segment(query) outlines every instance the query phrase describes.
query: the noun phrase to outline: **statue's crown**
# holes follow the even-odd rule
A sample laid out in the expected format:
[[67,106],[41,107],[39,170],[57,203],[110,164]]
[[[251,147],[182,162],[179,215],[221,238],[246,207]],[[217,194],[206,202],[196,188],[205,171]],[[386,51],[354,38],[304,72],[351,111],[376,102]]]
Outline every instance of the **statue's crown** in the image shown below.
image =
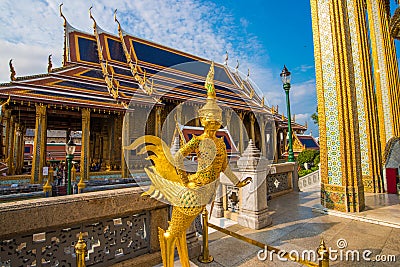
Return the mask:
[[207,90],[207,96],[206,103],[203,107],[199,109],[199,116],[202,117],[213,117],[217,122],[218,120],[221,124],[222,122],[222,110],[218,105],[216,101],[216,93],[214,85],[214,62],[212,62],[205,82],[205,87]]

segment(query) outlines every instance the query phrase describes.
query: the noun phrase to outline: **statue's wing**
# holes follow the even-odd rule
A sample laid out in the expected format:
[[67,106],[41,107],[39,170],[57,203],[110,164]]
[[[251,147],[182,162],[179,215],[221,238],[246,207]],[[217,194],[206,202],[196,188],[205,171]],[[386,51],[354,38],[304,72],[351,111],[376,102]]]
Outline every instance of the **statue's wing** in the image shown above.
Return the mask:
[[145,135],[136,139],[133,143],[128,146],[125,146],[124,149],[129,150],[134,150],[138,149],[141,145],[145,145],[139,150],[138,154],[149,153],[147,159],[152,160],[153,164],[159,175],[170,181],[180,182],[181,180],[176,170],[173,158],[170,152],[170,148],[168,146],[163,140],[158,137],[149,135]]
[[154,167],[146,168],[145,170],[149,177],[152,183],[148,191],[147,190],[144,194],[149,196],[160,200],[163,199],[167,201],[170,205],[189,208],[203,206],[211,202],[214,198],[215,193],[217,187],[219,183],[219,179],[213,182],[200,187],[192,188],[188,188],[180,183],[166,179],[159,175]]

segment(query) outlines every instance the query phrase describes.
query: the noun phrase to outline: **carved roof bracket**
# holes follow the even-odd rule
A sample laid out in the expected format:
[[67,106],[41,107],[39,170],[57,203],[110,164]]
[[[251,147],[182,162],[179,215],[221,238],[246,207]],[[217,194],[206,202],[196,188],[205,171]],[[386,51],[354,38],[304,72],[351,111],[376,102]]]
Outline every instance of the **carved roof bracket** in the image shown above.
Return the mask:
[[[143,90],[143,92],[151,96],[154,91],[154,80],[149,81],[146,76],[146,71],[141,69],[138,65],[138,60],[135,53],[134,49],[131,45],[129,52],[125,43],[124,38],[123,31],[119,21],[118,20],[116,16],[117,9],[114,12],[114,19],[116,23],[117,21],[118,27],[118,31],[119,35],[128,65],[129,65],[134,79],[138,82],[139,86],[139,88]],[[133,63],[133,56],[135,59],[135,63]]]
[[109,94],[116,100],[119,96],[119,81],[113,77],[115,73],[111,65],[109,67],[107,59],[104,59],[103,54],[103,48],[101,44],[100,39],[98,32],[98,27],[96,22],[93,16],[92,15],[91,10],[93,6],[92,5],[89,9],[89,15],[93,22],[94,35],[95,35],[97,46],[99,60],[104,78],[106,83]]

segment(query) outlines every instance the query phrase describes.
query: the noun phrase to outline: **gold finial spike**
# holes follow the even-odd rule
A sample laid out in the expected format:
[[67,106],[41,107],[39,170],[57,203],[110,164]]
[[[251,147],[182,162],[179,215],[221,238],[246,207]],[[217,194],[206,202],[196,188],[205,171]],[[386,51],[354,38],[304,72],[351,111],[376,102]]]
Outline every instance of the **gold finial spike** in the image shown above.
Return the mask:
[[265,105],[265,99],[263,95],[261,102],[261,106],[264,107]]
[[237,64],[235,68],[235,71],[238,72],[238,70],[240,63],[239,65],[239,60],[237,60]]
[[16,76],[16,73],[12,63],[12,59],[11,58],[9,62],[10,74],[10,79],[11,81],[15,81],[16,79],[15,74]]
[[48,57],[48,65],[47,70],[49,74],[52,70],[52,60],[51,59],[52,55],[51,53]]
[[207,90],[207,98],[215,99],[216,98],[216,94],[214,84],[214,63],[212,60],[211,64],[210,69],[207,75],[207,77],[205,83],[205,87]]
[[63,19],[64,21],[63,25],[64,29],[64,40],[63,57],[63,63],[62,61],[63,66],[65,66],[67,61],[67,21],[65,17],[62,12],[62,7],[63,3],[61,3],[59,7],[60,15]]
[[89,9],[89,15],[92,20],[93,20],[94,24],[93,23],[93,28],[96,29],[97,25],[97,24],[93,16],[92,17],[91,9],[93,8],[93,4]]
[[318,246],[317,252],[319,260],[319,266],[322,267],[329,267],[329,254],[324,241],[322,237],[321,236],[321,241],[319,247]]
[[117,18],[116,13],[117,15],[117,9],[115,9],[114,12],[114,21],[117,22],[118,26],[118,31],[120,32],[121,31],[121,27],[120,23]]
[[64,15],[63,16],[62,9],[63,3],[61,3],[59,7],[60,15],[64,20],[64,25],[62,26],[66,27],[67,21]]
[[225,65],[229,64],[228,63],[229,55],[228,56],[228,51],[226,51],[225,60]]
[[246,78],[248,81],[250,74],[250,69],[248,68],[247,76]]

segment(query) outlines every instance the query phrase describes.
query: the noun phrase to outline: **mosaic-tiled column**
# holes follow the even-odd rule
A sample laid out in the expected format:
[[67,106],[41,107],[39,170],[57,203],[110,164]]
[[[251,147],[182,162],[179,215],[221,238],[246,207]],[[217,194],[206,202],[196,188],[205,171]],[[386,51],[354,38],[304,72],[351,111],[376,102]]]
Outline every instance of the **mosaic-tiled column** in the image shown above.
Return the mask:
[[266,120],[264,116],[260,115],[258,120],[259,126],[260,124],[261,140],[261,152],[263,157],[266,157],[267,152],[266,141]]
[[130,131],[131,126],[133,123],[133,113],[129,111],[127,111],[123,119],[122,128],[122,143],[121,158],[121,162],[122,178],[128,178],[129,176],[129,156],[130,150],[126,150],[122,147],[128,146],[130,144],[130,140],[128,139],[132,138],[132,135]]
[[244,128],[243,130],[244,123],[243,121],[245,113],[241,112],[238,115],[239,131],[239,152],[242,153],[243,153],[244,149]]
[[225,125],[222,126],[227,127],[228,130],[232,129],[231,128],[230,123],[231,125],[232,112],[234,112],[231,109],[225,110],[224,115],[225,121]]
[[80,170],[80,179],[84,179],[82,180],[85,181],[89,180],[90,157],[90,110],[87,108],[83,108],[81,109],[82,115],[82,130],[81,149]]
[[254,143],[255,141],[255,118],[254,114],[251,114],[249,115],[250,119],[250,134],[251,138],[253,141]]
[[114,164],[116,164],[120,170],[122,166],[121,160],[122,152],[122,135],[123,119],[124,113],[120,114],[119,111],[116,118],[115,116],[114,127],[114,135],[113,140],[114,144],[113,151],[113,158]]
[[[356,84],[355,77],[357,73],[354,69],[350,23],[349,18],[356,15],[348,7],[347,1],[335,0],[311,0],[311,7],[316,69],[316,81],[318,104],[320,139],[321,175],[321,202],[325,207],[346,212],[354,212],[363,210],[365,206],[360,153],[359,124],[358,117]],[[356,5],[362,5],[362,0],[353,0]]]
[[2,121],[4,126],[5,134],[3,142],[4,150],[4,154],[5,160],[8,166],[10,165],[9,154],[9,145],[10,147],[9,138],[11,133],[10,132],[11,114],[11,110],[7,109],[6,109],[3,114],[3,116]]
[[38,183],[42,183],[43,176],[42,171],[43,167],[45,164],[46,151],[47,139],[47,110],[46,106],[40,105],[36,105],[36,116],[35,131],[33,149],[33,155],[31,177],[31,183],[33,184]]
[[381,149],[383,155],[385,146],[389,139],[395,136],[400,136],[399,105],[399,100],[400,94],[399,89],[399,82],[398,65],[394,41],[390,35],[389,30],[389,16],[386,11],[386,1],[378,0],[366,0],[367,5],[372,56],[374,68],[374,76],[378,106],[379,126],[380,131]]
[[155,119],[155,135],[159,137],[161,136],[161,126],[162,128],[161,121],[161,115],[163,108],[159,106],[158,106],[154,109],[156,109],[155,114],[156,118]]
[[20,127],[20,123],[15,123],[14,138],[14,148],[13,157],[14,155],[13,162],[13,168],[12,173],[13,175],[18,174],[19,168],[19,156],[20,152],[21,136]]
[[16,129],[15,116],[11,116],[10,129],[9,144],[10,142],[9,151],[9,157],[8,174],[10,175],[14,175],[15,173],[16,164],[15,160],[16,150],[16,140],[17,142]]
[[24,139],[25,137],[26,127],[22,125],[20,127],[20,134],[19,151],[17,159],[17,174],[21,174],[22,173],[22,169],[24,165],[24,149],[25,143]]
[[370,192],[383,192],[382,163],[382,156],[380,150],[379,129],[377,113],[377,106],[372,75],[372,68],[368,35],[365,7],[362,1],[347,0],[348,16],[349,20],[353,60],[354,76],[356,91],[359,128],[360,149],[362,174],[362,178],[365,191]]

